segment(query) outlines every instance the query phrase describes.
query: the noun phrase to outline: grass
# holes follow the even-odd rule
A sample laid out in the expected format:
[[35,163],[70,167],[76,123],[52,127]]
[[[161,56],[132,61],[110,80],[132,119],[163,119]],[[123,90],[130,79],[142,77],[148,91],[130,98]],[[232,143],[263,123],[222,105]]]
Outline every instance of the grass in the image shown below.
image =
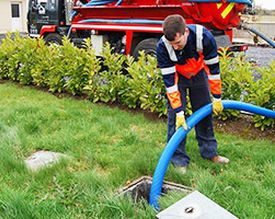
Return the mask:
[[[93,104],[88,101],[65,98],[60,99],[50,94],[30,88],[20,87],[11,83],[0,84],[0,186],[0,218],[140,218],[155,218],[155,211],[145,202],[133,203],[130,198],[116,197],[115,192],[129,182],[143,175],[152,175],[166,141],[166,124],[162,121],[152,121],[146,118],[140,113],[132,113],[98,104]],[[193,131],[188,135],[187,150],[192,159],[187,175],[182,176],[174,167],[169,166],[166,176],[167,180],[193,187],[201,192],[235,215],[240,218],[251,218],[268,219],[275,218],[275,160],[274,143],[267,141],[246,140],[236,136],[215,133],[219,144],[219,152],[231,158],[231,164],[227,166],[221,166],[202,159],[199,154]],[[28,172],[23,163],[24,159],[33,152],[41,149],[59,152],[69,155],[71,159],[62,161],[58,164],[35,173]],[[180,195],[172,193],[161,199],[162,209],[180,199]]]

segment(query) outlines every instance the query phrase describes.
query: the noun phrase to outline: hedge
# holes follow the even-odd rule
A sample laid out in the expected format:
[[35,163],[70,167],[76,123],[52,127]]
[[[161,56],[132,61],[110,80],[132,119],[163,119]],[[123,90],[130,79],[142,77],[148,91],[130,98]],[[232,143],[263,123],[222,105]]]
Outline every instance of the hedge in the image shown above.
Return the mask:
[[[125,105],[130,108],[139,108],[156,113],[160,116],[167,115],[166,105],[165,90],[160,71],[157,67],[156,59],[141,52],[138,60],[136,62],[132,57],[113,53],[109,44],[106,44],[100,58],[95,56],[95,53],[91,47],[91,42],[88,38],[82,48],[76,48],[68,39],[64,38],[62,47],[54,44],[47,47],[42,39],[21,38],[18,33],[13,37],[9,33],[6,38],[2,40],[0,47],[0,79],[10,80],[18,82],[24,85],[34,85],[40,87],[46,88],[51,92],[65,92],[74,95],[87,95],[92,102],[115,102]],[[225,50],[220,51],[220,62],[221,70],[223,99],[243,101],[274,110],[275,106],[275,60],[269,66],[263,67],[257,67],[246,61],[247,57],[241,52],[236,58]],[[274,127],[275,120],[270,118],[254,115],[253,120],[255,126],[263,130],[267,127]],[[240,117],[240,111],[225,110],[219,118],[223,120]],[[187,114],[191,115],[190,103],[187,104]]]

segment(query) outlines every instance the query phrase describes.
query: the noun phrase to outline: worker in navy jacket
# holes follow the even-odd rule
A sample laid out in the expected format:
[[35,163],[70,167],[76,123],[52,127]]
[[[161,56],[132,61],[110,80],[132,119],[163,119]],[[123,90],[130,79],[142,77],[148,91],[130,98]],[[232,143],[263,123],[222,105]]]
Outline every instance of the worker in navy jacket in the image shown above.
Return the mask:
[[[223,108],[221,98],[221,89],[219,60],[217,52],[217,48],[215,40],[213,36],[207,29],[200,25],[186,25],[185,20],[179,15],[170,15],[165,20],[163,26],[164,35],[157,44],[157,57],[158,65],[161,71],[166,90],[168,111],[168,142],[178,127],[182,126],[186,131],[187,127],[184,114],[186,106],[186,96],[189,95],[193,113],[204,105],[211,103],[210,90],[213,96],[213,110],[214,114],[218,114],[222,112]],[[196,136],[200,151],[202,157],[217,163],[228,163],[230,160],[217,154],[217,142],[214,136],[212,121],[212,115],[209,115],[195,126]],[[181,171],[185,172],[190,159],[185,150],[186,138],[179,145],[172,158],[172,164],[179,166]]]

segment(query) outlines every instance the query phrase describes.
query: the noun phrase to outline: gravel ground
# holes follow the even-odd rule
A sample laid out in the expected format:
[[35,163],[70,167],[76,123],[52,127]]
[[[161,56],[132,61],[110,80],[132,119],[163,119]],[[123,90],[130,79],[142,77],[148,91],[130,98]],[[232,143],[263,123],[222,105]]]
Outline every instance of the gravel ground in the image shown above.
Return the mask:
[[[1,43],[2,39],[4,39],[6,35],[7,34],[0,34],[0,41]],[[25,37],[27,36],[27,33],[20,33],[19,32],[20,36]],[[15,34],[12,34],[12,38],[14,35]]]
[[269,65],[272,61],[275,61],[275,48],[265,47],[257,47],[249,46],[248,52],[247,50],[245,54],[248,56],[248,60],[251,61],[255,62],[257,65],[261,66],[265,66]]
[[5,35],[4,34],[0,34],[0,42],[1,42],[3,38],[4,40]]

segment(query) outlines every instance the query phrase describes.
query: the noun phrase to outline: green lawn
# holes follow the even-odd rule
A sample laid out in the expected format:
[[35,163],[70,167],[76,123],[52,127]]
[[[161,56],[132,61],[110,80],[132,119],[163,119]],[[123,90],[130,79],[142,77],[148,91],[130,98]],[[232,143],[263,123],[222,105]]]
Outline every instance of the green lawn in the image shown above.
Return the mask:
[[[107,218],[155,218],[155,211],[144,202],[135,204],[128,198],[121,198],[114,195],[118,188],[122,187],[128,182],[144,175],[152,175],[166,141],[166,124],[162,121],[152,121],[146,118],[140,113],[133,113],[99,104],[93,104],[88,101],[66,98],[60,99],[50,94],[30,88],[23,88],[13,84],[0,84],[0,184],[0,218]],[[200,157],[193,131],[188,135],[187,150],[192,158],[190,167],[187,174],[183,176],[174,168],[170,166],[166,175],[167,180],[193,187],[201,192],[240,218],[253,218],[266,219],[275,218],[275,144],[269,141],[244,140],[237,136],[215,133],[219,144],[219,152],[232,160],[229,166],[216,165]],[[24,167],[23,160],[33,152],[40,149],[49,150],[64,153],[72,157],[52,167],[43,170],[37,173],[31,173]],[[172,194],[161,200],[167,205],[174,203],[181,196]]]

